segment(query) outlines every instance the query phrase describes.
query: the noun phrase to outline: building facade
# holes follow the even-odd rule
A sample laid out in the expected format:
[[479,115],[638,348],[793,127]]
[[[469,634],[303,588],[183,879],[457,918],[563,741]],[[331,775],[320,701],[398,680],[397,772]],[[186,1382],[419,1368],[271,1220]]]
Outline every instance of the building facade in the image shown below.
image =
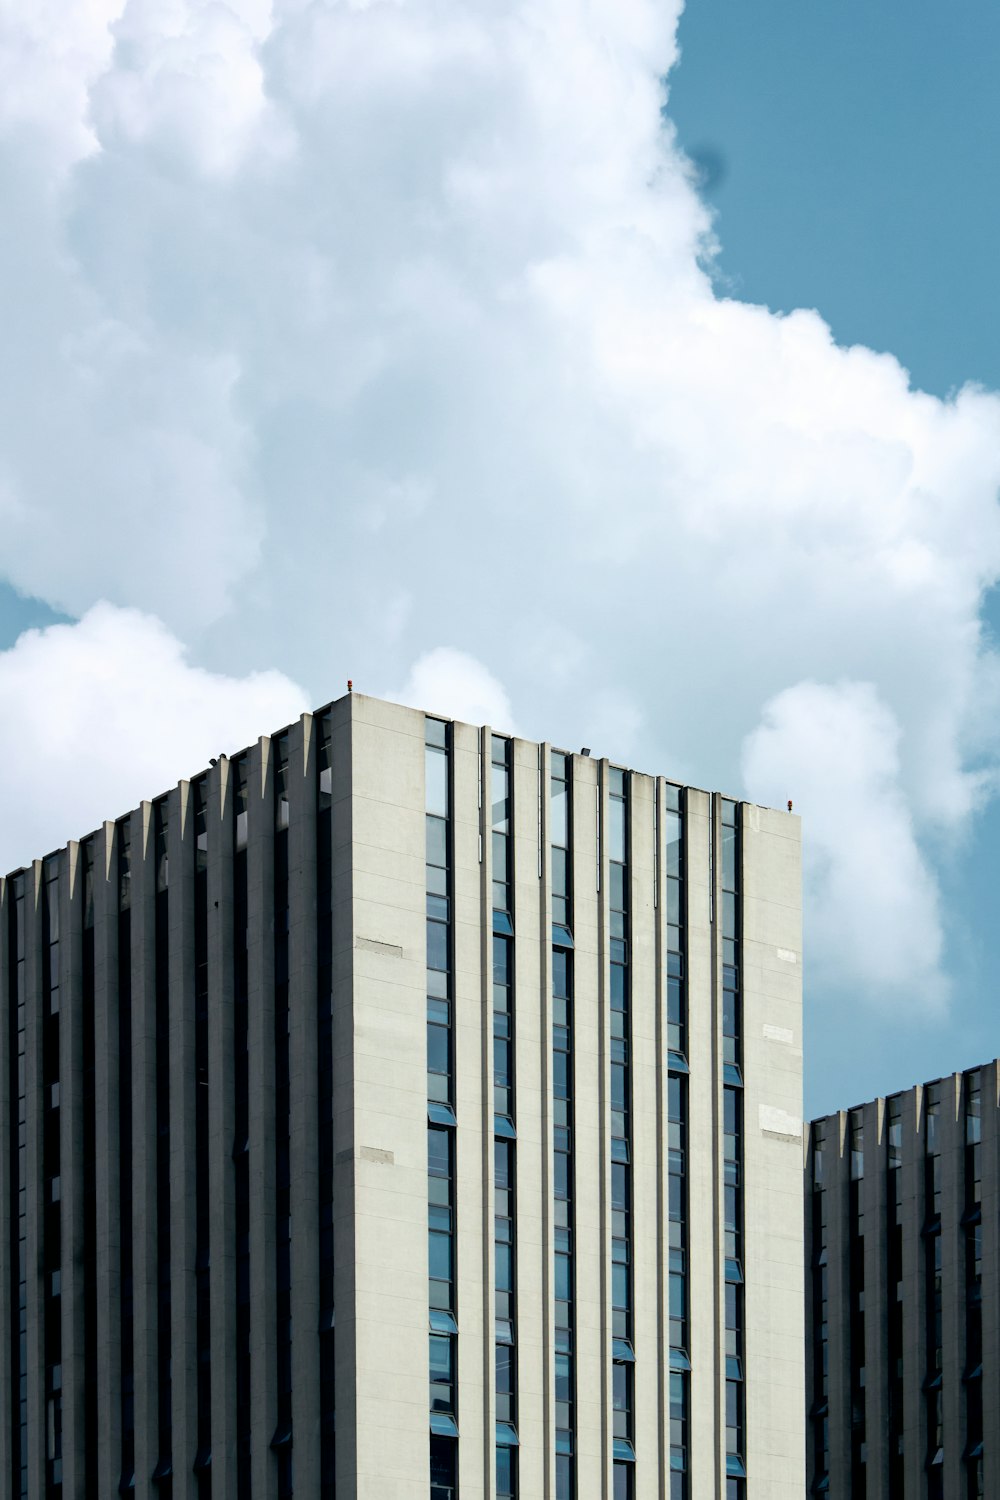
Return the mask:
[[0,882],[0,1277],[0,1467],[18,1500],[136,1495],[183,1500],[515,1500],[800,1500],[803,1489],[800,884],[797,818],[353,693]]
[[807,1384],[809,1411],[808,1464],[811,1493],[863,1500],[964,1500],[1000,1494],[1000,1121],[997,1062],[812,1122],[806,1160]]

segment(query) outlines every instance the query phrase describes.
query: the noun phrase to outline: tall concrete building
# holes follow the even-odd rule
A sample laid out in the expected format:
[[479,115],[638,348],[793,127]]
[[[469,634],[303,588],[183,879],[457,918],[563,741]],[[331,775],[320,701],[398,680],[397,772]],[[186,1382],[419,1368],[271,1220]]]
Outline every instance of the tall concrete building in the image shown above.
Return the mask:
[[967,1500],[1000,1495],[1000,1083],[996,1062],[814,1121],[809,1130],[806,1177],[808,1459],[810,1492],[849,1500]]
[[0,1120],[0,1319],[0,1469],[18,1500],[135,1495],[188,1500],[513,1500],[800,1500],[804,1489],[799,826],[792,816],[353,694],[7,878],[0,886]]

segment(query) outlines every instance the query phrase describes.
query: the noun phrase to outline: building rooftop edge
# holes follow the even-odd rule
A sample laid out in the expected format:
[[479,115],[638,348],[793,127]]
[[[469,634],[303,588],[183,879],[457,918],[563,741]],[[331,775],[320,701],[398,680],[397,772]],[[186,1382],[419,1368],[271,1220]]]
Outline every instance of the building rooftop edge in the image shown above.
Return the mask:
[[810,1128],[836,1119],[841,1115],[848,1115],[855,1111],[912,1093],[917,1088],[925,1089],[952,1079],[957,1079],[978,1071],[1000,1064],[1000,1057],[994,1057],[924,1080],[919,1080],[903,1088],[893,1090],[811,1118],[808,1122]]
[[[316,718],[332,710],[350,698],[357,699],[366,698],[374,702],[386,704],[453,724],[459,724],[478,730],[487,727],[506,738],[521,739],[524,743],[540,745],[545,744],[562,753],[579,757],[583,751],[570,751],[549,741],[535,741],[516,734],[505,733],[490,726],[477,725],[436,710],[420,708],[387,698],[350,689],[339,697],[325,702],[314,709],[304,711],[300,718],[260,736],[254,743],[278,738],[306,718]],[[634,767],[622,766],[631,773],[669,782],[704,795],[718,795],[734,802],[761,807],[785,816],[798,818],[795,814],[753,803],[749,799],[711,790],[678,780],[663,773],[641,771]],[[85,833],[36,857],[30,864],[43,863],[59,854],[71,843],[82,844],[100,832],[101,824]],[[189,776],[179,778],[174,786],[197,781],[210,772],[212,766],[207,766]],[[222,754],[217,758],[234,762],[254,748],[251,743],[230,754]],[[32,865],[20,865],[0,876],[0,882],[28,872]],[[159,802],[173,790],[173,786],[151,797],[141,799],[140,805],[146,803],[153,805]],[[136,810],[131,808],[104,822],[116,824]],[[611,765],[618,766],[617,762],[607,756],[587,755],[597,763],[607,759]]]

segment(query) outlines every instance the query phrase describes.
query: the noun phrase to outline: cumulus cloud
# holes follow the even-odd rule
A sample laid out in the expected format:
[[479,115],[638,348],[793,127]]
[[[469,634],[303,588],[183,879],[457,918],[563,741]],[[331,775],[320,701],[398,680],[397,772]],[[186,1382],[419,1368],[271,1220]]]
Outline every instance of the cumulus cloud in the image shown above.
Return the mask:
[[761,723],[743,742],[743,776],[753,799],[777,807],[790,795],[807,831],[804,874],[808,893],[808,942],[818,961],[813,981],[863,989],[873,987],[911,1014],[915,1003],[932,1013],[943,1008],[948,990],[941,972],[943,937],[937,887],[915,837],[913,817],[900,783],[900,726],[871,683],[844,682],[832,685],[803,682],[781,692],[764,707]]
[[78,623],[25,632],[11,648],[0,653],[0,752],[5,770],[0,786],[0,872],[13,869],[123,813],[207,767],[209,757],[233,753],[298,717],[307,705],[302,690],[278,672],[257,672],[243,678],[228,677],[191,666],[181,645],[157,619],[136,611],[98,603]]
[[[0,187],[19,230],[0,247],[0,498],[4,574],[17,586],[77,615],[98,598],[156,613],[204,662],[231,675],[276,658],[322,702],[348,674],[365,691],[400,682],[420,657],[404,693],[506,712],[532,733],[736,791],[743,738],[793,769],[803,743],[802,714],[774,708],[797,683],[869,684],[877,709],[829,687],[838,714],[865,722],[851,742],[892,762],[878,777],[856,764],[847,785],[906,849],[878,951],[861,943],[857,981],[877,999],[912,981],[932,1005],[943,995],[932,842],[957,834],[996,772],[997,668],[980,628],[981,599],[1000,576],[1000,400],[970,387],[945,402],[916,391],[891,355],[838,347],[817,312],[778,316],[719,294],[712,280],[713,225],[662,109],[676,50],[677,0],[270,0],[89,0],[69,41],[33,20],[38,3],[10,0],[0,58],[16,57],[19,93],[0,113]],[[860,917],[849,877],[857,856],[816,781],[812,817],[822,836],[826,922],[813,907],[814,953]],[[938,931],[913,973],[906,926]]]
[[391,700],[475,724],[488,724],[499,732],[516,733],[509,698],[505,688],[483,664],[468,654],[452,648],[438,647],[420,656],[413,664],[403,687],[386,693]]

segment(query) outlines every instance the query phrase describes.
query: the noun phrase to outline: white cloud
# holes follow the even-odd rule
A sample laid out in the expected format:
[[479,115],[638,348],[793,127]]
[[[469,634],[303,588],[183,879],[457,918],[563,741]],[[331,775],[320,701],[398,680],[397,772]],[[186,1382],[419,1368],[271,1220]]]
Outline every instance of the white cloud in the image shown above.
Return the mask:
[[[910,389],[906,372],[889,355],[838,347],[816,312],[781,317],[716,294],[707,266],[713,227],[662,114],[663,79],[675,61],[678,0],[94,0],[67,45],[33,19],[38,0],[9,0],[0,57],[16,53],[20,93],[0,116],[0,190],[19,229],[0,247],[0,512],[5,576],[26,591],[81,614],[96,598],[153,611],[199,655],[228,674],[277,659],[323,701],[332,678],[398,684],[418,657],[406,695],[477,717],[513,715],[494,682],[462,659],[488,664],[511,694],[523,730],[735,791],[740,743],[795,683],[870,683],[881,712],[857,735],[858,752],[894,743],[892,771],[872,779],[860,763],[842,768],[875,820],[879,807],[899,849],[909,849],[883,929],[899,933],[907,888],[917,916],[934,911],[934,870],[927,850],[966,820],[997,772],[997,660],[981,637],[983,594],[1000,576],[1000,400],[974,388],[944,402]],[[903,945],[858,943],[857,983],[886,998],[915,975]],[[847,891],[855,854],[815,787],[828,890]],[[794,767],[803,740],[800,718],[788,712],[766,718],[768,753]],[[924,994],[942,993],[936,942],[919,960]]]
[[764,706],[761,724],[743,742],[743,774],[750,796],[766,805],[781,807],[790,798],[805,824],[804,873],[808,895],[806,939],[811,961],[811,980],[862,995],[874,986],[881,997],[912,1013],[915,1007],[932,1013],[942,1008],[949,994],[941,970],[943,935],[936,884],[918,846],[911,812],[900,784],[900,727],[871,683],[844,682],[832,685],[803,682],[782,692]]
[[243,678],[227,677],[190,666],[180,643],[153,617],[99,603],[77,623],[27,631],[0,658],[0,754],[5,770],[0,786],[0,872],[13,869],[123,813],[207,767],[210,757],[233,753],[296,718],[307,705],[302,690],[278,672],[258,672]]
[[483,664],[466,653],[447,647],[438,647],[420,656],[414,663],[402,689],[387,691],[386,696],[393,701],[474,724],[489,724],[498,732],[516,733],[509,698],[504,687]]

